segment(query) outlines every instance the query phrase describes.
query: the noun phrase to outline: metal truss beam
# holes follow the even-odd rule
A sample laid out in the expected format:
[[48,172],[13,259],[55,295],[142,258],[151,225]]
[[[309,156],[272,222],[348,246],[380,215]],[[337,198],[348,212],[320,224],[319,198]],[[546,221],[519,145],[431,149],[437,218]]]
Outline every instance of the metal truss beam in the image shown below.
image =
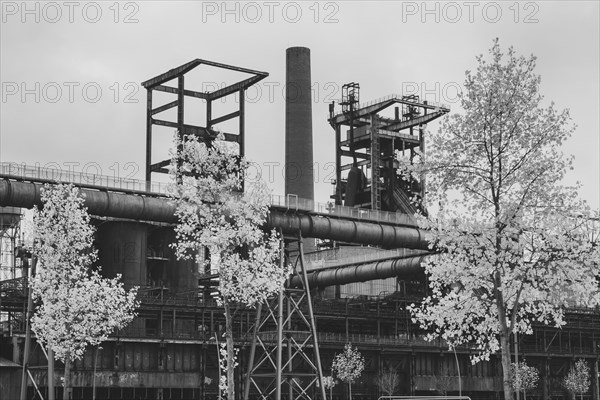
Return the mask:
[[[370,154],[355,152],[354,155],[355,156],[358,158],[366,159],[370,160],[371,155]],[[341,150],[341,154],[342,156],[351,157],[353,156],[353,153],[349,151],[345,150]]]
[[396,131],[401,130],[420,125],[425,124],[438,118],[446,114],[446,111],[437,111],[432,113],[431,113],[414,118],[409,120],[403,121],[392,121],[387,125],[382,126],[382,128],[388,131]]
[[151,115],[152,115],[165,111],[178,105],[178,101],[176,100],[151,110]]
[[235,118],[240,116],[240,110],[233,112],[214,119],[211,119],[209,124],[207,125],[213,125],[226,121],[230,119]]
[[214,92],[209,93],[209,97],[212,101],[228,95],[233,94],[241,90],[243,90],[252,85],[263,79],[266,76],[255,76],[239,82],[218,90]]
[[[198,92],[190,90],[184,89],[183,92],[184,96],[194,97],[197,98],[208,99],[209,97],[210,96],[206,93],[202,92]],[[152,88],[152,90],[162,91],[165,92],[174,94],[178,94],[180,89],[169,86],[159,85],[157,86]]]
[[[215,138],[217,135],[216,131],[203,127],[186,124],[184,124],[182,130],[185,136],[191,134],[196,136],[202,139],[208,139]],[[152,123],[156,125],[170,127],[174,128],[178,128],[178,124],[174,122],[157,119],[152,119]],[[239,135],[234,134],[230,133],[222,133],[227,141],[239,142]]]

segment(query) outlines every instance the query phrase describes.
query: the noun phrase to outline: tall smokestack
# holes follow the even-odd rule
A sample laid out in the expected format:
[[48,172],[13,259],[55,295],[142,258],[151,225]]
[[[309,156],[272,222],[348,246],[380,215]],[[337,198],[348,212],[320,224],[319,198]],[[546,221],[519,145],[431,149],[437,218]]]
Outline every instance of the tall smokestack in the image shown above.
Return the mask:
[[285,194],[294,194],[301,198],[314,200],[313,155],[312,120],[311,79],[310,56],[310,49],[305,47],[291,47],[286,50],[286,119],[285,142]]

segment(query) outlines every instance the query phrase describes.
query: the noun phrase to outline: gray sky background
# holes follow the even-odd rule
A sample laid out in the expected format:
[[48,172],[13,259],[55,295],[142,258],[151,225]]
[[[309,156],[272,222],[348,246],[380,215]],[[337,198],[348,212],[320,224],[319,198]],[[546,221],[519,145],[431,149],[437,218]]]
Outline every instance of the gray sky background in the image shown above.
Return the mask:
[[[575,155],[575,169],[569,175],[569,182],[582,181],[582,196],[597,208],[600,202],[599,75],[600,10],[598,1],[471,2],[353,1],[329,2],[170,2],[162,1],[53,3],[4,1],[2,6],[0,79],[2,83],[0,139],[0,160],[143,179],[145,148],[145,90],[139,83],[198,57],[204,59],[269,72],[270,76],[248,92],[246,128],[248,157],[255,162],[276,194],[283,194],[285,49],[294,45],[311,48],[313,89],[313,122],[316,200],[326,202],[332,191],[334,156],[334,130],[327,124],[328,102],[341,97],[341,86],[349,81],[360,82],[362,102],[394,93],[416,93],[427,99],[447,103],[457,112],[456,92],[464,80],[464,71],[476,67],[475,55],[487,52],[496,36],[504,48],[513,45],[519,54],[538,56],[537,73],[542,76],[541,92],[559,108],[569,108],[578,129],[563,151]],[[236,74],[224,74],[201,66],[188,81],[192,89],[200,90],[239,78]],[[172,133],[166,129],[162,140],[156,139],[155,160],[166,156]],[[204,119],[189,104],[185,122],[194,123]],[[229,97],[217,113],[236,107],[235,98]],[[434,122],[427,129],[438,129]]]

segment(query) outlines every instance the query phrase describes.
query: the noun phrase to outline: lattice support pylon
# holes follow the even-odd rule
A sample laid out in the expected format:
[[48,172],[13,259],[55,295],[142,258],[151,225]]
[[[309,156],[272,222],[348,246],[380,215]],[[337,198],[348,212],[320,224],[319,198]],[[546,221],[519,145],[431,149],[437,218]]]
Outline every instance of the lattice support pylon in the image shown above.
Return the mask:
[[[302,399],[326,399],[326,391],[321,383],[323,377],[320,359],[316,328],[304,259],[301,234],[287,241],[286,246],[282,245],[281,268],[287,260],[294,262],[293,272],[286,284],[277,297],[264,304],[258,306],[253,338],[249,356],[249,363],[244,392],[244,400],[257,399],[291,400]],[[303,288],[291,288],[289,284],[295,275],[302,281]],[[290,254],[295,251],[296,255],[290,258]],[[291,251],[294,246],[297,250]]]

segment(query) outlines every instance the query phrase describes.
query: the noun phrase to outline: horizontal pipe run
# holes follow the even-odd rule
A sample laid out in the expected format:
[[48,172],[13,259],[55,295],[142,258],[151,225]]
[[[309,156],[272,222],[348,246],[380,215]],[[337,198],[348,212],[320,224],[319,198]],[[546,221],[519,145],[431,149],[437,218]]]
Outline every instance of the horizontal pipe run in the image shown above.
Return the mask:
[[[404,277],[408,277],[417,275],[422,276],[424,272],[421,266],[421,262],[427,255],[412,257],[359,265],[352,265],[317,271],[312,271],[308,273],[308,282],[310,288],[323,288],[329,286],[368,281],[378,279],[384,279],[397,276]],[[294,276],[290,283],[290,287],[301,287],[300,277]]]
[[[85,205],[91,215],[147,221],[170,223],[176,223],[177,219],[175,215],[175,202],[165,198],[145,196],[91,189],[80,188],[81,193],[85,196]],[[42,184],[33,182],[23,182],[4,179],[0,181],[0,205],[20,204],[21,207],[30,209],[41,204],[41,192]]]
[[385,248],[403,248],[428,250],[428,244],[421,230],[415,227],[400,226],[351,220],[325,216],[294,213],[293,214],[271,209],[267,221],[267,229],[280,228],[284,234],[296,234],[299,230],[304,238],[328,239],[342,242],[375,245]]
[[[415,227],[402,226],[324,216],[286,212],[271,208],[267,218],[265,229],[281,229],[284,234],[296,234],[300,231],[303,238],[317,238],[349,243],[375,245],[387,248],[428,249],[428,244],[421,230]],[[91,215],[118,218],[167,223],[177,223],[175,202],[167,198],[80,188],[85,197],[85,205]],[[0,179],[0,206],[10,206],[28,208],[41,204],[41,183],[17,181],[6,179]]]

